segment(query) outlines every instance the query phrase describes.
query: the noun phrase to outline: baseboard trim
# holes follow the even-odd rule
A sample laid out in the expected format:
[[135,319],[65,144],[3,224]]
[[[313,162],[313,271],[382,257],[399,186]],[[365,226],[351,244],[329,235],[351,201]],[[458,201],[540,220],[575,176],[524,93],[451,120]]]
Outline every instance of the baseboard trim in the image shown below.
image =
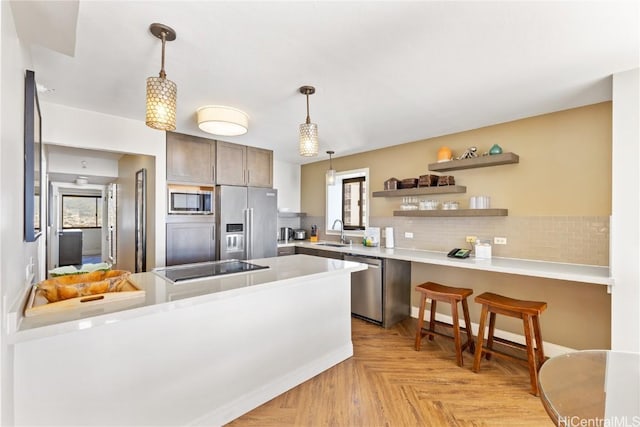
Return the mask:
[[[544,341],[543,342],[545,356],[552,357],[576,351],[575,349],[562,346]],[[497,337],[525,345],[525,336],[511,332],[498,329],[495,329],[494,334]],[[452,324],[452,316],[439,313],[436,313],[436,320]],[[472,335],[477,336],[479,328],[479,324],[471,322]],[[418,319],[419,308],[412,306],[411,309],[411,317]],[[425,310],[424,320],[428,321],[430,317],[430,310]],[[460,319],[460,326],[465,327],[464,319]],[[488,327],[485,330],[485,336],[486,336]]]
[[304,382],[337,364],[353,356],[353,344],[350,342],[321,357],[275,380],[256,390],[251,391],[230,403],[216,409],[188,424],[192,426],[220,426],[226,424]]

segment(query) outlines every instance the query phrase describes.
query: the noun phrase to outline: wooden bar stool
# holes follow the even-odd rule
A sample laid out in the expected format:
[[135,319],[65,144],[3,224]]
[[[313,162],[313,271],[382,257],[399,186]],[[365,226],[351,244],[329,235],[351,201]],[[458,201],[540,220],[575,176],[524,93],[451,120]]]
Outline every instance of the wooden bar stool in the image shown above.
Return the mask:
[[[468,307],[467,297],[474,293],[472,289],[452,287],[446,286],[431,282],[426,282],[414,288],[422,294],[415,341],[415,350],[419,352],[422,337],[428,334],[429,340],[433,340],[434,336],[438,335],[453,339],[455,344],[457,362],[458,366],[463,366],[463,360],[462,352],[467,348],[473,355],[475,346],[471,330],[471,324]],[[453,325],[435,320],[437,301],[448,302],[451,306]],[[461,344],[460,331],[457,302],[462,301],[462,306],[465,324],[465,328],[467,339],[465,343]],[[427,298],[431,299],[429,330],[423,330],[425,308]],[[442,326],[453,328],[453,336],[451,336],[435,331],[436,324]]]
[[[531,384],[531,393],[537,396],[539,392],[538,387],[538,372],[545,360],[539,320],[539,316],[547,307],[546,302],[519,300],[488,292],[480,295],[475,298],[476,303],[482,304],[482,309],[473,366],[473,371],[478,373],[483,352],[486,356],[486,360],[490,360],[492,354],[521,361],[525,360],[493,349],[493,341],[526,351]],[[511,341],[494,337],[496,313],[524,320],[523,321],[526,346]],[[483,345],[487,314],[490,314],[489,327],[486,347]],[[535,337],[535,347],[533,341]]]

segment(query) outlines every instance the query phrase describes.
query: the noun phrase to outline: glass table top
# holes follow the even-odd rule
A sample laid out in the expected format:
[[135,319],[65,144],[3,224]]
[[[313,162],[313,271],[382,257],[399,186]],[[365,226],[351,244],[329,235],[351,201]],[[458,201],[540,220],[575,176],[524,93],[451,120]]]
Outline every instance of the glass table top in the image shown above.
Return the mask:
[[551,419],[559,426],[640,426],[640,353],[629,353],[604,350],[585,350],[554,357],[545,362],[539,371],[540,398]]

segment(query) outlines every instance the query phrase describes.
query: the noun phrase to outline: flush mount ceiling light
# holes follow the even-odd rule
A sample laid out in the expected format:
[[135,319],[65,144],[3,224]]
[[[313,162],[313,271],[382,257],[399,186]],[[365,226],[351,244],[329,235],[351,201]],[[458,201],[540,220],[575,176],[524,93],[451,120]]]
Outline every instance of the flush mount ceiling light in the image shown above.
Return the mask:
[[88,178],[85,176],[79,176],[75,179],[75,183],[80,186],[83,186],[88,184]]
[[146,125],[157,130],[173,131],[176,127],[176,113],[177,87],[175,83],[167,79],[164,68],[165,56],[165,41],[172,41],[176,39],[176,34],[174,30],[165,25],[157,23],[152,23],[149,28],[150,32],[156,37],[162,40],[162,46],[161,69],[158,77],[151,77],[147,78],[146,91]]
[[311,156],[316,156],[318,153],[318,135],[317,124],[311,122],[309,114],[309,95],[315,94],[315,88],[312,86],[302,86],[299,90],[302,94],[306,95],[307,114],[305,123],[299,126],[299,151],[300,155],[308,157]]
[[335,185],[336,175],[336,171],[333,169],[332,164],[332,158],[331,156],[336,152],[332,151],[326,151],[327,154],[329,154],[330,166],[329,170],[327,170],[326,175],[326,179],[327,185]]
[[238,109],[231,107],[215,105],[210,105],[197,108],[197,119],[199,128],[205,132],[217,135],[226,136],[236,136],[245,134],[248,130],[248,115],[244,112]]

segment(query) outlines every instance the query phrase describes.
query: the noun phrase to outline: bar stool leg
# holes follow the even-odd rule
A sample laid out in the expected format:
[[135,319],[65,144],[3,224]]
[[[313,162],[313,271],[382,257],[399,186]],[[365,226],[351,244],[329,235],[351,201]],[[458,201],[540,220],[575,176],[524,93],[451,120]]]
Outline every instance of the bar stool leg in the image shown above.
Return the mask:
[[[436,311],[437,301],[434,299],[431,300],[430,316],[429,331],[434,332],[435,332]],[[434,337],[434,334],[430,334],[429,337],[429,341],[433,341]]]
[[523,318],[525,337],[527,350],[528,366],[530,375],[531,387],[531,393],[536,396],[538,395],[538,387],[537,368],[535,358],[533,339],[533,327],[532,323],[531,316],[527,314],[523,314]]
[[469,312],[468,305],[466,298],[465,297],[462,301],[463,312],[465,323],[465,327],[467,336],[467,340],[469,352],[474,355],[475,345],[472,334],[471,328],[471,324]]
[[488,312],[488,305],[483,305],[480,317],[480,321],[474,357],[473,372],[479,372],[480,366],[480,362],[482,355],[483,344],[484,338],[484,333],[486,324],[486,320]]
[[[487,341],[487,349],[492,350],[493,348],[493,341],[494,337],[495,325],[496,313],[491,311],[490,315],[489,326]],[[492,356],[491,352],[487,352],[485,358],[486,356],[486,360],[490,360]]]
[[545,358],[539,320],[539,316],[537,315],[532,317],[535,337],[536,346],[537,362],[537,369],[539,370],[544,362],[545,362]]
[[416,351],[420,350],[422,334],[422,330],[424,322],[424,314],[426,306],[426,300],[427,298],[425,294],[422,294],[421,303],[419,312],[417,328],[414,347]]
[[456,358],[458,366],[463,367],[463,359],[462,355],[461,342],[458,312],[457,303],[454,299],[451,303],[451,308],[453,320],[453,331],[454,339],[456,354]]

